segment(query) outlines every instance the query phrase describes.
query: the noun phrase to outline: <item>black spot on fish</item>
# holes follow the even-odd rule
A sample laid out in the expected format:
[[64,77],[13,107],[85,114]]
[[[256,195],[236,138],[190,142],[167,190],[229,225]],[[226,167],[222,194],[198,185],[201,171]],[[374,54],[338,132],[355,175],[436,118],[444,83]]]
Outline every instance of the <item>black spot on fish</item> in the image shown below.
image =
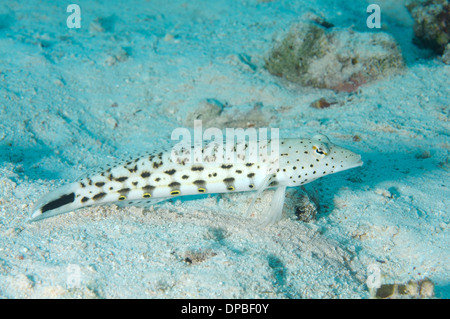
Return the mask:
[[128,168],[128,170],[132,173],[133,173],[137,171],[138,169],[137,165],[135,165],[134,168],[130,168],[132,169]]
[[233,183],[235,180],[235,178],[231,177],[227,178],[226,177],[223,181],[225,182],[223,183],[229,184]]
[[72,192],[72,193],[64,195],[63,195],[57,199],[50,202],[45,205],[41,208],[41,213],[45,213],[46,211],[53,210],[62,206],[72,203],[75,199],[75,193]]
[[246,176],[249,178],[253,178],[255,175],[255,173],[250,173]]
[[190,177],[188,175],[184,175],[183,174],[182,179],[187,179]]
[[233,164],[224,164],[220,167],[224,169],[229,169],[233,167]]
[[125,196],[130,192],[130,188],[125,188],[118,190],[118,194],[119,193],[124,196]]
[[172,188],[175,188],[180,186],[181,184],[178,182],[173,182],[168,185],[168,186]]
[[206,184],[207,183],[203,180],[197,180],[192,183],[198,187],[204,187]]
[[142,188],[145,192],[152,193],[155,188],[156,187],[151,185],[147,185]]
[[204,167],[202,166],[194,166],[190,169],[193,171],[203,171],[204,169]]
[[155,162],[153,164],[153,168],[157,169],[158,168],[163,164],[161,160],[159,163]]
[[85,197],[84,196],[81,200],[82,203],[86,202],[90,199],[86,197]]
[[172,170],[168,170],[163,173],[165,173],[169,175],[173,175],[176,171],[175,169],[170,169]]
[[103,182],[98,182],[94,184],[96,185],[94,186],[101,187],[105,185],[105,183]]
[[142,178],[146,178],[150,176],[151,175],[150,172],[142,172],[141,176]]
[[106,193],[102,192],[103,193],[99,193],[92,197],[93,200],[99,200],[106,196]]
[[115,178],[116,181],[121,182],[122,182],[128,179],[128,177],[124,176],[123,177]]

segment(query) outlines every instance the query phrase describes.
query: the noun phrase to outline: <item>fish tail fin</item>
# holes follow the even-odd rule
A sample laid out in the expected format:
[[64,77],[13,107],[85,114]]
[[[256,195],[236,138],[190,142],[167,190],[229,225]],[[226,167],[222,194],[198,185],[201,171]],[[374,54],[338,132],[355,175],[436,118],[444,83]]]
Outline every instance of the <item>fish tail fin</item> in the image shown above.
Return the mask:
[[31,222],[39,220],[72,211],[73,210],[82,206],[76,199],[76,191],[77,185],[74,183],[63,186],[49,193],[36,202],[31,212],[29,221]]

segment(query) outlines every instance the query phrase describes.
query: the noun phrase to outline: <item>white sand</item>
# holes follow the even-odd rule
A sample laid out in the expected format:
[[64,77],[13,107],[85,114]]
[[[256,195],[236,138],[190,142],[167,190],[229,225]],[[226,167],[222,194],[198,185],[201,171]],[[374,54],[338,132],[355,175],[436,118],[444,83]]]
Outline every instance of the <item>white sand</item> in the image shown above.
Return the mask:
[[[0,5],[0,297],[5,298],[217,298],[370,298],[366,283],[369,265],[379,266],[384,283],[402,283],[427,277],[434,281],[436,297],[450,298],[449,181],[449,90],[450,67],[412,44],[412,20],[402,5],[382,4],[383,31],[391,33],[399,43],[408,66],[405,74],[363,86],[357,94],[336,94],[332,91],[297,87],[272,76],[263,68],[265,55],[272,48],[272,41],[309,9],[324,15],[337,26],[365,31],[366,1],[338,8],[323,2],[304,4],[300,1],[207,1],[129,1],[116,6],[110,1],[77,1],[82,11],[82,29],[66,28],[66,8],[49,0],[37,1],[11,1]],[[282,137],[312,136],[318,132],[328,135],[332,141],[362,155],[365,165],[361,168],[326,177],[306,186],[309,191],[317,191],[321,208],[317,220],[306,224],[294,219],[296,189],[289,191],[282,221],[266,229],[255,227],[256,217],[243,218],[251,198],[250,194],[216,195],[165,202],[149,211],[136,208],[98,207],[86,209],[30,224],[26,222],[32,205],[40,196],[79,176],[87,169],[121,157],[167,144],[173,129],[184,126],[187,114],[202,106],[207,97],[229,104],[224,115],[238,117],[260,103],[269,127],[278,127]],[[322,97],[333,97],[343,103],[322,110],[309,107],[310,103]],[[272,198],[268,190],[255,207],[261,210]],[[256,71],[242,60],[241,53],[250,57]],[[358,142],[352,140],[356,134],[362,139]]]

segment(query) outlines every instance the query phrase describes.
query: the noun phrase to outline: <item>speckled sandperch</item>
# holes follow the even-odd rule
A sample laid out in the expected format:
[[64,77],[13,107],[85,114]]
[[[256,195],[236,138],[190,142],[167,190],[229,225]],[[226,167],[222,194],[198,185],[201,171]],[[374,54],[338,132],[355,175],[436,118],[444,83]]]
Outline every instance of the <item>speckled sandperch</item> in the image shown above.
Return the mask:
[[[236,142],[230,154],[239,156],[239,161],[230,162],[204,161],[200,162],[183,160],[183,156],[179,156],[174,161],[173,153],[167,148],[141,155],[94,170],[78,180],[49,193],[37,202],[31,212],[31,222],[89,206],[109,203],[136,206],[151,205],[161,201],[178,196],[213,193],[223,193],[249,191],[256,191],[251,207],[262,191],[268,188],[276,188],[272,200],[264,215],[264,224],[273,223],[281,219],[286,189],[308,183],[324,176],[363,165],[360,155],[333,144],[325,135],[317,135],[310,139],[277,139],[279,155],[269,159],[263,156],[257,161],[248,161],[254,158],[246,141]],[[181,150],[184,156],[193,153],[186,149]],[[266,147],[270,148],[274,141],[268,139]],[[238,150],[245,150],[242,154],[233,154]],[[218,151],[217,146],[212,151],[213,156]],[[209,151],[205,148],[202,153]]]

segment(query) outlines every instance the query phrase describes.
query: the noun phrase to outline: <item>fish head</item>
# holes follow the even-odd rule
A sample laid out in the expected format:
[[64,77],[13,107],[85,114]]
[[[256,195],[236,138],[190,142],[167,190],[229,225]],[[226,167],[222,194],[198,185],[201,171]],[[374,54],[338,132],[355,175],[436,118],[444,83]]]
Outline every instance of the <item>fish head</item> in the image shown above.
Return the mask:
[[279,179],[284,181],[287,186],[299,186],[313,181],[321,177],[360,166],[363,164],[361,156],[347,149],[334,144],[324,135],[316,135],[312,138],[308,139],[293,139],[282,143],[281,151],[282,159],[280,163],[280,168],[278,171]]
[[357,167],[364,165],[360,155],[353,152],[345,148],[339,146],[333,143],[325,135],[317,134],[311,140],[311,154],[316,163],[315,163],[317,170],[321,172],[321,176],[335,173]]

